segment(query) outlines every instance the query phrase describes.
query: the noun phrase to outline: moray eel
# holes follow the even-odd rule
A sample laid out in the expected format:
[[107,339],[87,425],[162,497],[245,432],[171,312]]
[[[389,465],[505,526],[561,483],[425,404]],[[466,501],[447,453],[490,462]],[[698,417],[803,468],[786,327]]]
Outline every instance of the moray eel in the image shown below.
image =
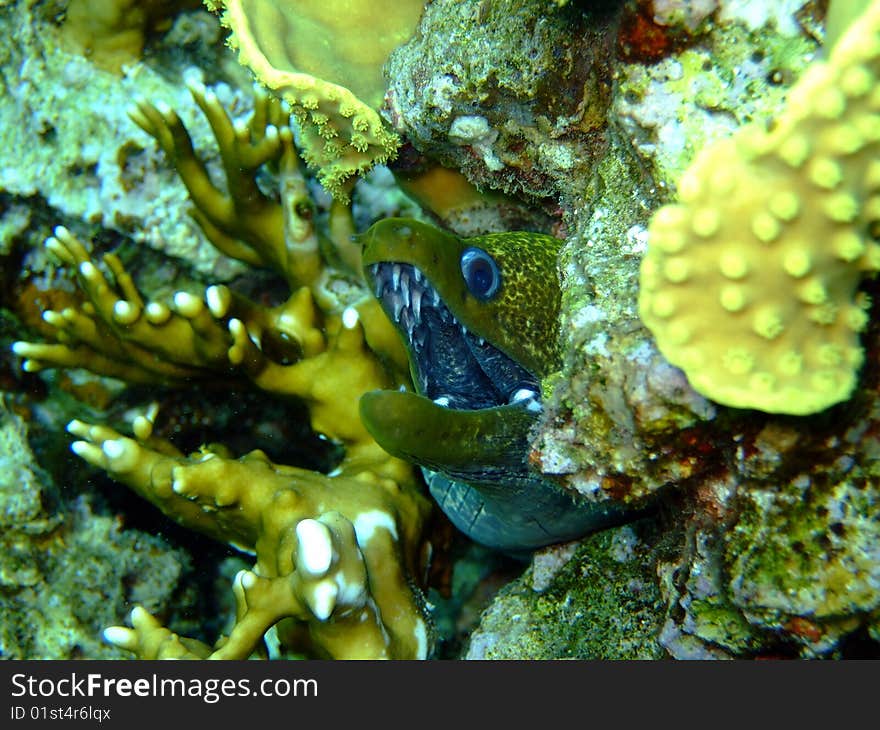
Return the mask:
[[361,396],[360,411],[364,425],[387,452],[421,466],[433,497],[454,524],[476,541],[499,550],[518,552],[574,538],[621,521],[622,512],[590,502],[528,467],[529,434],[541,413],[540,379],[559,368],[558,339],[560,292],[556,261],[561,242],[550,236],[523,232],[492,234],[463,239],[416,220],[391,218],[378,222],[362,235],[364,272],[383,308],[401,334],[409,356],[411,375],[417,392],[375,391]]

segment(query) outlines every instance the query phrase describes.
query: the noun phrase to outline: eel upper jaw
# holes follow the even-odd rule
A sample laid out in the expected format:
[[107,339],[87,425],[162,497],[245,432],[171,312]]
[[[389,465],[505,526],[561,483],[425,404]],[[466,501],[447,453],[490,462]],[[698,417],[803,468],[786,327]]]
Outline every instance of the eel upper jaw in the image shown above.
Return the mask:
[[453,410],[478,410],[516,404],[536,413],[541,411],[540,389],[536,378],[521,366],[481,337],[471,331],[455,317],[423,273],[410,263],[378,262],[366,268],[373,285],[374,292],[388,315],[405,338],[409,349],[418,391],[438,405]]

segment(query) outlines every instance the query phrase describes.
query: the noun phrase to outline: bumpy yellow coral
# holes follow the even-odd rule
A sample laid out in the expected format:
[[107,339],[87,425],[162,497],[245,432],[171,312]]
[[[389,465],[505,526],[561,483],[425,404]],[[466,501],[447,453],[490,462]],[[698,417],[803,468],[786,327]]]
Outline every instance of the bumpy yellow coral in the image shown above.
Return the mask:
[[684,370],[695,390],[723,404],[791,414],[811,414],[850,397],[863,356],[857,337],[867,322],[867,298],[856,295],[861,278],[880,269],[880,248],[875,241],[880,214],[880,6],[876,1],[837,44],[827,62],[816,62],[791,91],[785,108],[768,128],[754,124],[703,150],[679,182],[679,202],[657,210],[650,224],[648,251],[642,264],[639,312],[666,358]]
[[[280,633],[305,625],[310,640],[289,646],[332,658],[425,658],[429,649],[429,632],[418,593],[411,588],[424,516],[424,504],[400,487],[407,468],[401,464],[398,473],[363,470],[331,477],[273,463],[261,452],[252,452],[236,461],[206,448],[186,458],[169,443],[152,437],[149,419],[142,417],[136,423],[137,440],[122,436],[112,429],[73,421],[68,429],[81,440],[74,442],[74,451],[85,460],[104,469],[185,526],[257,554],[254,568],[238,574],[232,586],[237,606],[235,626],[214,648],[189,641],[188,654],[179,653],[181,640],[157,624],[144,621],[141,608],[132,613],[133,630],[113,626],[106,634],[109,640],[148,659],[170,657],[243,659],[259,648],[266,632],[276,624]],[[157,634],[169,640],[156,641]]]
[[[106,253],[99,262],[69,231],[59,227],[46,248],[74,271],[85,302],[42,315],[54,331],[54,343],[18,342],[13,348],[30,372],[49,367],[80,367],[129,381],[183,385],[200,378],[252,384],[275,395],[297,397],[308,407],[312,429],[344,446],[345,457],[330,475],[273,463],[258,450],[235,460],[221,447],[204,447],[188,456],[152,434],[155,406],[134,420],[132,439],[106,427],[75,421],[67,427],[78,439],[72,447],[79,456],[111,474],[181,524],[256,554],[254,569],[240,573],[233,586],[238,609],[233,630],[213,647],[175,636],[139,608],[132,613],[132,629],[113,627],[106,638],[147,658],[180,657],[245,658],[261,648],[264,635],[274,626],[282,648],[298,653],[345,658],[424,658],[431,647],[427,615],[413,577],[421,575],[427,549],[422,532],[430,506],[413,467],[381,450],[357,415],[362,393],[401,385],[408,365],[400,340],[378,304],[344,269],[358,265],[347,232],[353,227],[349,209],[338,204],[331,214],[329,239],[322,244],[290,134],[278,103],[259,95],[250,123],[234,125],[211,93],[197,85],[191,89],[216,133],[227,178],[225,192],[213,186],[176,113],[141,101],[131,116],[159,141],[176,165],[197,206],[196,217],[220,250],[244,261],[276,270],[291,285],[290,299],[274,308],[261,305],[218,285],[199,293],[178,292],[169,304],[145,299],[116,255]],[[254,181],[260,167],[270,162],[276,167],[279,201],[263,193]]]
[[397,136],[386,128],[376,111],[384,93],[382,66],[391,50],[405,41],[415,29],[424,3],[419,0],[408,0],[377,10],[375,4],[349,0],[293,2],[289,0],[228,0],[224,2],[208,2],[209,7],[224,7],[223,22],[234,31],[230,42],[239,52],[239,61],[253,71],[259,81],[288,102],[301,130],[300,143],[305,160],[316,170],[320,181],[335,198],[346,201],[352,183],[358,174],[393,157],[399,144]]

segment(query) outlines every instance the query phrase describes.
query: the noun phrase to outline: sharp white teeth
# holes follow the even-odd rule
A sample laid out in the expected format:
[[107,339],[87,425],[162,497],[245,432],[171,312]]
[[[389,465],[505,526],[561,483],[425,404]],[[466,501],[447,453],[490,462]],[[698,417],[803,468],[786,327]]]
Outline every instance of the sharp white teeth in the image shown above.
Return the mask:
[[431,290],[432,294],[432,306],[436,307],[439,303],[440,302],[440,298],[439,293],[435,290],[433,289]]
[[468,329],[467,331],[466,325],[465,327],[462,323],[461,327],[462,333],[463,335],[467,335]]
[[374,293],[377,298],[381,298],[382,291],[383,287],[383,283],[380,279],[376,278],[375,280]]
[[395,292],[399,288],[401,273],[401,267],[397,264],[392,265],[392,287]]
[[405,270],[401,275],[400,284],[403,297],[404,301],[409,301],[410,297],[410,281],[408,273]]
[[413,277],[416,283],[421,283],[422,279],[422,275],[419,269],[414,267],[413,272]]
[[480,336],[477,340],[477,341],[478,346],[482,346],[481,347],[485,345],[485,339],[481,337]]
[[404,303],[402,298],[396,295],[393,300],[393,314],[395,321],[400,321],[400,316],[401,310],[403,309]]
[[416,288],[412,293],[412,297],[411,302],[415,323],[420,323],[421,319],[421,306],[422,290]]
[[440,406],[444,407],[448,407],[450,403],[450,400],[448,396],[441,396],[433,400],[434,403]]
[[537,393],[531,389],[521,388],[514,392],[511,396],[509,400],[510,403],[515,403],[531,399],[537,398]]
[[408,309],[404,309],[401,315],[401,319],[400,323],[405,331],[410,342],[412,342],[414,329],[416,324],[412,312]]

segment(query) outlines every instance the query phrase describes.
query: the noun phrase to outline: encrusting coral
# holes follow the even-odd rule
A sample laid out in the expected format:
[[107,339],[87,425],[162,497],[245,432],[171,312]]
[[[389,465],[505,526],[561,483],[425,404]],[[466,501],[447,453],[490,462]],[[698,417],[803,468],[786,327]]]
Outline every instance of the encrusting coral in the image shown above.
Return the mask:
[[251,69],[259,81],[288,102],[300,128],[300,148],[307,163],[314,168],[322,185],[338,199],[347,201],[354,179],[375,164],[385,162],[395,155],[399,142],[397,135],[386,129],[376,110],[381,103],[384,90],[382,66],[391,50],[411,36],[425,4],[418,0],[405,0],[377,14],[372,4],[360,2],[293,2],[282,0],[216,0],[207,4],[215,9],[223,9],[222,20],[233,32],[229,42],[238,52],[240,62]]
[[678,202],[662,207],[653,216],[649,230],[649,247],[641,268],[639,312],[667,359],[684,370],[693,388],[705,396],[726,405],[799,415],[818,412],[851,396],[863,358],[858,335],[866,327],[868,299],[857,291],[862,278],[880,271],[880,245],[876,244],[880,212],[880,3],[874,1],[834,47],[826,61],[817,61],[791,90],[785,108],[767,127],[754,123],[703,150],[678,183]]
[[[274,464],[259,450],[234,460],[221,446],[204,446],[189,457],[152,433],[157,408],[152,407],[134,420],[132,439],[109,428],[73,421],[68,428],[77,438],[73,451],[137,492],[179,523],[256,554],[254,569],[238,574],[233,587],[238,610],[233,630],[214,647],[177,637],[137,607],[132,613],[133,628],[109,628],[107,639],[146,658],[183,657],[245,658],[260,648],[265,633],[275,626],[282,648],[309,655],[354,658],[425,658],[431,643],[428,619],[417,585],[428,550],[422,533],[429,506],[412,466],[383,452],[362,425],[357,412],[359,395],[369,390],[398,387],[405,358],[398,338],[374,299],[366,296],[345,267],[357,265],[357,248],[347,240],[351,224],[348,208],[337,204],[331,214],[331,241],[320,242],[288,126],[278,102],[259,94],[249,125],[233,125],[212,93],[195,84],[191,90],[215,131],[227,175],[228,194],[214,188],[193,150],[185,129],[173,111],[140,102],[131,116],[166,149],[194,198],[198,220],[221,251],[252,264],[271,268],[283,275],[294,293],[278,307],[263,307],[217,285],[198,296],[179,291],[170,306],[145,300],[116,256],[105,254],[102,268],[70,232],[60,227],[46,247],[74,271],[86,300],[80,306],[44,312],[44,320],[55,329],[55,344],[15,343],[28,371],[49,367],[80,367],[133,382],[184,384],[200,378],[246,379],[276,395],[298,397],[309,407],[312,429],[345,446],[345,458],[330,475]],[[255,180],[258,168],[276,163],[281,203],[261,193]]]

